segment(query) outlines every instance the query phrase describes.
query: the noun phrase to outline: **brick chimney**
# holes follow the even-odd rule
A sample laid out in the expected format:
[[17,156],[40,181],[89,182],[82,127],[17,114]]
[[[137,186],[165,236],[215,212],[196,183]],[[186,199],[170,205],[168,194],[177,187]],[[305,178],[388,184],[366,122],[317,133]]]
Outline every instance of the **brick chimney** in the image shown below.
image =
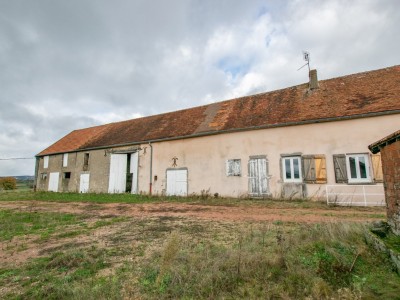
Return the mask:
[[311,70],[310,69],[309,76],[309,89],[312,90],[317,89],[318,87],[318,85],[317,70],[315,69]]

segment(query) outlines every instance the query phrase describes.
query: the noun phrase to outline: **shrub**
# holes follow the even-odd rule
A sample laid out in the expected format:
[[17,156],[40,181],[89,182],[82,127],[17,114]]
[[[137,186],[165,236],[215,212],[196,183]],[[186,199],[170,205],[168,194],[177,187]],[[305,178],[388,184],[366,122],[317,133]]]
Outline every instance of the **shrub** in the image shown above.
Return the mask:
[[13,177],[2,177],[4,178],[0,178],[0,187],[5,190],[13,190],[17,188],[16,181],[17,180]]

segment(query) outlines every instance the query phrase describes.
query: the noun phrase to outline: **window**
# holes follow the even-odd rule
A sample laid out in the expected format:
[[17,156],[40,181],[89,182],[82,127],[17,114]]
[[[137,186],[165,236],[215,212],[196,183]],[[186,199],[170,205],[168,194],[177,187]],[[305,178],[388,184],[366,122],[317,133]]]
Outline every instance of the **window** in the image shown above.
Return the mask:
[[296,156],[292,157],[284,157],[282,158],[282,162],[283,178],[284,182],[302,182],[301,169],[301,157],[299,156]]
[[346,155],[347,172],[348,176],[348,182],[351,183],[367,182],[371,182],[371,179],[369,169],[369,158],[367,154],[352,154],[350,155]]
[[68,153],[65,153],[63,154],[62,167],[67,167],[68,165]]
[[84,159],[83,170],[86,171],[89,169],[89,153],[84,153]]
[[303,181],[307,183],[313,183],[320,184],[327,183],[326,164],[326,160],[324,155],[304,155],[302,157],[303,177]]
[[63,174],[63,178],[66,179],[70,179],[71,177],[71,172],[64,172]]
[[241,160],[239,159],[231,159],[226,161],[226,175],[229,176],[241,176]]
[[47,173],[41,173],[40,175],[40,179],[44,181],[47,179]]
[[47,168],[48,168],[49,162],[49,156],[45,156],[43,157],[44,161],[44,166],[42,167]]
[[341,154],[333,155],[336,183],[367,183],[372,182],[370,171],[370,165],[369,158],[368,154],[347,154],[349,155]]

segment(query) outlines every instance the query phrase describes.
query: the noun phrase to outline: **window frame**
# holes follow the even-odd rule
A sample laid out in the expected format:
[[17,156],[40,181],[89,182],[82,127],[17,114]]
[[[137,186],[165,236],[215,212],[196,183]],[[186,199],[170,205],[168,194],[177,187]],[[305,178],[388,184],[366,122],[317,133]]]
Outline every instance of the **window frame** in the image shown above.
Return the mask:
[[49,156],[47,155],[48,156],[44,156],[43,159],[43,168],[46,169],[49,167]]
[[[302,156],[300,155],[297,155],[293,156],[285,156],[281,158],[282,174],[282,176],[283,182],[288,183],[302,183],[303,181],[302,168]],[[298,166],[299,178],[294,178],[294,160],[298,160]],[[286,169],[286,160],[290,160],[290,170],[291,178],[287,178],[286,175],[287,174]]]
[[[368,183],[372,183],[371,168],[371,163],[369,159],[369,155],[364,153],[354,153],[350,154],[346,154],[346,161],[347,179],[349,184]],[[360,162],[359,158],[361,157],[364,158],[366,175],[366,178],[361,178]],[[350,159],[350,158],[354,158],[356,162],[355,166],[356,168],[356,178],[352,178]]]
[[[242,159],[228,159],[226,162],[226,176],[229,177],[233,176],[235,177],[239,177],[242,175],[241,160]],[[230,172],[230,165],[232,164],[234,164],[238,167],[236,168],[232,168],[233,172]],[[235,170],[238,170],[238,172],[235,172]]]
[[64,153],[62,156],[62,167],[68,167],[68,153]]

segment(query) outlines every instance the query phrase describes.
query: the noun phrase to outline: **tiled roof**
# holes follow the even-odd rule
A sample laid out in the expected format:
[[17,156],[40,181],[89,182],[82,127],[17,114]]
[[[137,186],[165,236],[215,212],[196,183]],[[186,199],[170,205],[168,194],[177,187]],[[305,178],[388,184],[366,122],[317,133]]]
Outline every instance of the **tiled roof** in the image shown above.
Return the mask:
[[380,152],[381,148],[385,147],[385,146],[390,144],[396,141],[400,140],[400,130],[399,130],[395,132],[368,146],[368,147],[373,154]]
[[359,117],[386,112],[400,112],[400,65],[388,68],[319,81],[319,88],[309,92],[308,83],[275,91],[254,95],[173,112],[108,124],[74,131],[58,141],[38,154],[43,155],[81,150],[99,147],[103,147],[165,139],[211,134],[233,130],[242,130],[263,127],[292,125],[298,123],[318,122],[331,119]]

